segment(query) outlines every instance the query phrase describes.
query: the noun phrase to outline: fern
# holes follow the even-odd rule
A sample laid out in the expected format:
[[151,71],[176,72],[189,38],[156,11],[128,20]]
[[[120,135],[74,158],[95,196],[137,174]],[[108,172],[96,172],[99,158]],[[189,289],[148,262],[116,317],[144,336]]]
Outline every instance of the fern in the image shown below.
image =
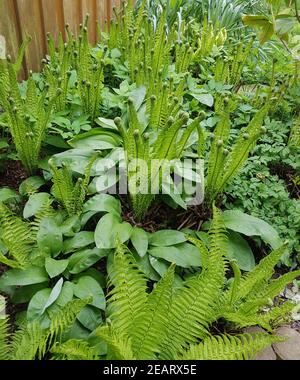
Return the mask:
[[206,201],[211,204],[230,182],[232,181],[246,161],[251,150],[260,136],[265,133],[265,129],[262,125],[270,106],[269,101],[254,117],[246,128],[241,132],[231,150],[230,152],[226,145],[229,137],[229,117],[228,113],[225,113],[222,118],[216,129],[209,156],[208,173],[206,188]]
[[1,239],[8,250],[10,258],[13,258],[13,261],[2,255],[2,260],[0,259],[5,264],[15,268],[24,268],[29,264],[30,260],[30,255],[34,242],[33,235],[32,237],[30,225],[22,220],[16,216],[2,203],[0,203],[0,217],[1,235]]
[[43,329],[38,322],[28,323],[30,324],[23,323],[20,329],[13,334],[11,343],[5,343],[4,352],[8,352],[8,360],[29,360],[42,359],[48,351],[50,351],[52,347],[56,345],[61,341],[62,335],[65,332],[71,327],[80,311],[85,307],[90,300],[80,300],[73,300],[68,303],[58,312],[50,315],[51,323],[49,329]]
[[64,343],[57,344],[50,350],[53,355],[53,359],[60,360],[98,360],[99,356],[93,348],[89,347],[88,343],[83,341],[77,340],[70,340]]
[[136,266],[130,255],[125,253],[125,249],[120,245],[115,256],[113,268],[109,275],[110,283],[113,287],[112,291],[109,294],[109,301],[108,315],[114,326],[116,333],[121,335],[128,334],[135,330],[134,318],[143,310],[146,302],[146,279],[140,272],[136,270]]
[[53,182],[53,186],[52,190],[55,197],[63,206],[66,210],[69,216],[75,215],[81,213],[87,192],[92,168],[95,161],[98,156],[98,153],[92,157],[85,170],[84,178],[78,178],[74,184],[72,173],[68,166],[62,163],[62,168],[60,169],[57,168],[52,160],[49,161],[49,165],[52,171],[53,176],[52,180]]
[[[215,208],[214,213],[214,218],[211,230],[211,249],[207,261],[207,266],[202,268],[202,272],[187,280],[182,289],[175,293],[169,320],[169,325],[167,338],[164,342],[161,354],[161,359],[170,359],[174,357],[178,351],[188,346],[188,344],[195,343],[199,337],[204,338],[208,333],[209,324],[213,322],[215,315],[214,307],[224,285],[226,266],[224,255],[224,232],[219,211]],[[190,318],[186,318],[187,314]]]
[[[7,360],[9,356],[9,351],[8,340],[9,336],[8,331],[8,318],[5,316],[1,316],[0,314],[0,360]],[[2,310],[0,308],[0,310],[1,312]]]
[[159,352],[160,345],[166,335],[168,322],[168,318],[170,313],[170,308],[172,300],[172,286],[174,279],[174,266],[171,266],[161,281],[155,287],[151,294],[147,297],[147,301],[144,308],[134,320],[135,328],[132,346],[136,358],[143,360],[155,359],[155,355]]
[[282,341],[282,338],[261,333],[254,334],[244,334],[235,336],[225,335],[210,337],[206,339],[198,345],[191,346],[187,352],[183,353],[183,355],[177,358],[181,360],[249,360],[254,358],[256,354],[271,344]]
[[38,165],[38,161],[42,143],[45,137],[46,131],[49,125],[54,101],[54,96],[51,100],[46,100],[47,91],[40,93],[33,79],[29,79],[26,100],[22,99],[18,83],[16,70],[11,62],[5,61],[0,66],[1,86],[3,86],[0,92],[0,103],[6,112],[9,121],[8,126],[19,157],[28,173],[33,174],[37,169]]

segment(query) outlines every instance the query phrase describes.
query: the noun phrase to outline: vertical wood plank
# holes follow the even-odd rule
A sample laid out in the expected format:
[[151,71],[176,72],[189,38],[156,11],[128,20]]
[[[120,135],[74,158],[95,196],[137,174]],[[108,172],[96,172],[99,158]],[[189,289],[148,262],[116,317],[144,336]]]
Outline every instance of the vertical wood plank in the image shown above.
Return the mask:
[[[0,0],[0,33],[4,38],[6,42],[6,54],[10,54],[14,60],[16,59],[21,41],[21,35],[20,26],[15,7],[14,1],[10,0]],[[24,65],[26,69],[26,62],[24,58]]]
[[26,53],[26,59],[27,65],[29,70],[38,71],[40,67],[40,61],[46,52],[46,48],[44,30],[43,20],[41,7],[41,3],[37,0],[16,0],[17,7],[17,11],[21,28],[21,36],[23,40],[29,35],[33,39]]
[[107,24],[107,0],[97,0],[97,4],[96,2],[97,8],[97,19],[102,31],[106,30]]
[[82,21],[81,0],[63,0],[63,5],[64,19],[65,23],[70,25],[70,30],[76,35],[78,35],[78,31],[79,25]]
[[82,20],[83,18],[83,21],[88,13],[90,17],[89,20],[89,34],[91,43],[95,43],[96,41],[97,31],[96,20],[97,22],[96,7],[96,0],[82,0]]
[[107,31],[109,22],[108,20],[113,16],[113,6],[120,6],[121,0],[0,0],[0,35],[3,35],[6,41],[7,49],[7,53],[11,54],[13,58],[17,57],[18,51],[22,41],[26,36],[30,35],[32,40],[25,57],[23,66],[26,73],[30,69],[37,71],[40,67],[40,61],[46,53],[46,33],[49,32],[55,37],[60,30],[65,38],[64,23],[69,23],[71,31],[76,35],[78,31],[79,25],[83,20],[86,14],[90,13],[90,39],[93,44],[96,41],[98,32],[96,22],[100,23],[101,29]]
[[44,28],[46,35],[49,31],[57,42],[57,36],[60,30],[65,36],[64,25],[64,20],[63,7],[62,0],[40,0],[42,8],[43,14]]

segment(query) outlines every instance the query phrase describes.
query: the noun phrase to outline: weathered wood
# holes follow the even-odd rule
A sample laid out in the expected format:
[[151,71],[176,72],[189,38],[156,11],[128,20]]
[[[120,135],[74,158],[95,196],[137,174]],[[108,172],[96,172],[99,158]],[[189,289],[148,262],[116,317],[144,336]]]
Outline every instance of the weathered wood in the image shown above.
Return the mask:
[[27,74],[29,70],[39,71],[40,67],[40,61],[47,52],[46,36],[48,31],[56,38],[60,30],[65,38],[65,23],[70,24],[70,29],[74,34],[78,34],[79,24],[83,22],[87,13],[90,15],[89,30],[91,43],[96,43],[98,34],[98,28],[97,24],[100,24],[102,30],[108,30],[109,20],[113,15],[113,6],[119,6],[122,0],[0,0],[0,34],[5,38],[7,51],[13,58],[17,57],[18,51],[21,44],[25,37],[29,35],[32,37],[32,41],[27,51],[23,64],[23,73]]
[[46,52],[46,46],[45,42],[43,18],[42,14],[41,3],[39,0],[17,0],[17,10],[20,26],[22,41],[28,36],[30,36],[32,40],[26,52],[25,57],[26,55],[27,68],[35,71],[39,70],[40,66],[40,61]]

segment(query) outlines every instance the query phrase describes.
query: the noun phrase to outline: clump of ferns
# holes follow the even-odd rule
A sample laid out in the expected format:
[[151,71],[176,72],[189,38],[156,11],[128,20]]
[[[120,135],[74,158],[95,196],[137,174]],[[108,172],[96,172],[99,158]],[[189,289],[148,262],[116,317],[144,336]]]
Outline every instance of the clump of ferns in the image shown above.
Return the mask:
[[92,168],[96,160],[99,156],[99,152],[92,157],[85,170],[84,176],[77,178],[76,182],[74,180],[72,171],[66,163],[62,163],[60,168],[57,167],[54,162],[50,159],[49,161],[49,165],[52,172],[52,181],[53,183],[52,192],[55,197],[61,204],[67,212],[69,216],[77,215],[82,212],[83,206],[88,190],[91,174]]
[[215,81],[234,86],[235,89],[238,89],[242,77],[243,71],[249,57],[256,36],[251,36],[249,40],[242,39],[237,45],[233,45],[234,40],[230,38],[225,56],[223,54],[217,59],[214,71],[214,77]]
[[154,90],[168,74],[169,67],[174,59],[176,71],[179,73],[185,72],[192,58],[193,52],[191,47],[186,44],[181,43],[179,37],[178,24],[168,29],[166,10],[164,7],[158,21],[154,22],[145,10],[146,1],[142,1],[136,16],[133,12],[133,6],[129,3],[125,6],[124,13],[116,14],[116,21],[111,24],[109,45],[110,49],[117,48],[122,52],[123,60],[128,64],[131,79],[138,85],[147,84],[148,93],[152,95]]
[[[49,327],[44,328],[36,321],[29,323],[24,320],[14,333],[10,332],[9,320],[7,316],[0,317],[0,360],[43,360],[47,355],[49,358],[49,353],[56,345],[63,344],[65,334],[68,332],[75,322],[77,317],[81,311],[91,300],[89,299],[84,300],[76,299],[65,304],[59,311],[53,312],[49,315],[51,321]],[[88,355],[88,348],[85,353],[86,358]]]
[[[157,193],[161,190],[162,182],[162,170],[166,162],[170,162],[175,159],[180,159],[184,154],[185,148],[192,133],[197,130],[199,137],[199,146],[201,150],[204,143],[202,128],[199,125],[205,116],[204,112],[201,112],[198,117],[191,121],[189,119],[189,114],[178,110],[177,103],[173,104],[174,117],[171,112],[164,118],[154,117],[153,113],[157,113],[156,108],[151,107],[149,118],[149,125],[142,125],[140,121],[132,99],[128,99],[127,119],[123,120],[119,117],[115,119],[115,123],[123,139],[127,168],[128,188],[134,213],[137,220],[141,220],[145,216]],[[140,170],[139,160],[147,165]],[[153,186],[156,186],[155,191],[153,191]]]
[[49,34],[48,37],[48,45],[50,53],[50,59],[43,60],[44,66],[44,76],[50,92],[54,92],[56,88],[61,88],[61,93],[57,98],[55,104],[56,111],[64,111],[69,100],[69,93],[72,89],[70,87],[70,79],[72,75],[76,75],[75,87],[77,90],[80,98],[84,113],[90,116],[93,121],[100,114],[101,98],[101,93],[103,88],[104,74],[103,70],[105,66],[103,58],[106,51],[99,50],[95,53],[89,42],[88,29],[88,15],[84,23],[80,25],[79,38],[75,38],[71,32],[68,25],[66,25],[67,41],[65,44],[60,33],[58,40],[58,47],[56,50],[53,37]]
[[29,175],[34,174],[37,169],[40,151],[48,126],[49,128],[51,115],[55,101],[55,97],[60,94],[60,89],[56,90],[56,95],[51,96],[46,89],[41,93],[32,76],[28,79],[27,88],[25,98],[22,97],[18,83],[17,72],[9,59],[0,61],[0,103],[6,112],[9,123],[8,127],[13,139],[19,157]]
[[227,98],[218,98],[216,104],[216,111],[220,119],[214,131],[207,161],[207,170],[205,192],[205,201],[210,206],[216,198],[223,192],[226,187],[235,177],[244,164],[254,146],[260,137],[266,133],[266,128],[263,126],[264,120],[269,110],[271,101],[270,96],[266,103],[255,115],[246,128],[242,129],[233,145],[229,147],[230,129],[231,123],[230,116],[235,107],[235,102]]
[[[294,306],[291,301],[275,307],[266,312],[262,311],[263,307],[276,297],[284,287],[300,275],[300,271],[290,272],[274,280],[272,278],[275,266],[286,249],[285,245],[274,251],[263,259],[251,272],[242,275],[237,266],[233,262],[234,276],[233,281],[228,281],[226,276],[229,270],[227,238],[224,230],[220,211],[214,208],[214,215],[209,234],[209,241],[205,245],[201,240],[190,238],[191,242],[198,248],[202,259],[202,270],[182,281],[181,285],[174,287],[175,265],[171,265],[159,282],[149,291],[146,278],[138,267],[132,254],[126,247],[119,245],[116,250],[114,260],[109,270],[110,292],[108,296],[107,323],[96,330],[96,334],[108,344],[106,360],[127,360],[131,359],[146,360],[172,360],[176,359],[191,360],[232,360],[253,359],[258,351],[283,338],[269,334],[276,327],[288,319]],[[235,334],[229,333],[213,335],[210,326],[221,319],[234,326],[235,330],[254,325],[262,326],[268,332],[249,334]],[[67,358],[70,345],[58,347],[55,352]]]

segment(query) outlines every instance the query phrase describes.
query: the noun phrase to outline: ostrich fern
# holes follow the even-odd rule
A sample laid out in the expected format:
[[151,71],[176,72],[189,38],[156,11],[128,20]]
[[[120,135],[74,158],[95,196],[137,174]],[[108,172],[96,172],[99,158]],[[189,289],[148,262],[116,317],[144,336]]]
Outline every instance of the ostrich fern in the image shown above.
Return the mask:
[[206,200],[210,205],[216,198],[233,179],[244,164],[247,159],[250,152],[256,142],[266,131],[262,125],[270,107],[269,99],[262,109],[257,112],[246,128],[242,130],[231,149],[228,147],[228,143],[230,130],[230,113],[234,105],[230,101],[227,105],[227,102],[218,105],[220,116],[220,120],[214,132],[214,135],[210,150],[208,161],[208,170],[206,184]]
[[40,151],[50,120],[51,112],[53,107],[54,99],[48,97],[47,91],[39,92],[37,85],[31,77],[28,81],[27,91],[25,99],[22,98],[18,84],[17,76],[17,72],[14,65],[10,62],[6,60],[0,60],[0,104],[7,113],[8,121],[8,126],[19,157],[28,173],[32,174],[37,170]]
[[86,196],[90,179],[91,171],[94,163],[99,154],[95,154],[91,159],[85,170],[84,178],[78,178],[74,184],[72,172],[67,165],[63,164],[61,169],[57,168],[51,160],[49,162],[50,167],[52,171],[53,176],[52,180],[53,182],[53,186],[52,190],[55,197],[63,206],[66,210],[69,216],[75,215],[81,213]]
[[[284,251],[284,247],[270,254],[248,275],[236,275],[235,280],[243,284],[235,287],[235,281],[228,286],[225,274],[229,264],[227,258],[226,237],[222,224],[222,214],[214,208],[214,217],[210,232],[210,242],[208,247],[199,241],[191,239],[201,252],[203,264],[201,273],[193,276],[183,282],[181,287],[174,289],[173,284],[175,266],[171,265],[167,272],[150,293],[147,290],[147,280],[137,267],[134,258],[126,248],[121,246],[117,249],[110,275],[110,284],[112,288],[108,300],[109,304],[108,311],[109,324],[98,328],[97,333],[108,345],[107,359],[113,360],[136,359],[183,359],[206,360],[223,359],[228,360],[253,358],[255,354],[267,346],[282,339],[267,333],[232,335],[227,334],[212,336],[210,330],[211,324],[219,319],[229,317],[226,311],[229,306],[237,322],[236,326],[242,327],[250,325],[247,321],[242,322],[243,310],[254,298],[259,299],[259,295],[263,293],[273,298],[290,282],[299,275],[299,271],[294,272],[287,277],[281,279],[276,287],[270,278],[275,265]],[[291,307],[286,306],[274,308],[267,312],[261,310],[270,300],[263,296],[258,306],[251,311],[253,323],[271,328],[269,324],[277,322],[279,317],[286,319]],[[231,316],[227,321],[235,323]]]
[[[161,190],[161,171],[165,162],[181,158],[190,136],[196,130],[201,133],[199,126],[201,121],[204,117],[204,113],[200,113],[200,115],[188,125],[189,115],[183,112],[178,112],[177,105],[173,105],[173,111],[177,112],[175,117],[165,115],[164,120],[155,117],[157,110],[153,107],[150,111],[150,123],[149,127],[142,125],[139,119],[132,100],[128,100],[128,117],[127,126],[120,118],[116,118],[115,122],[123,139],[124,148],[126,153],[129,189],[132,204],[136,218],[141,219],[146,213],[155,197],[155,194]],[[156,124],[154,126],[151,121],[156,119]],[[159,186],[154,189],[155,184]],[[157,123],[162,123],[159,127]]]
[[75,321],[77,316],[80,312],[87,304],[90,300],[80,300],[76,299],[69,302],[59,311],[51,315],[51,322],[49,328],[43,329],[37,322],[29,323],[23,323],[21,327],[13,334],[9,334],[9,326],[7,318],[0,319],[0,360],[28,360],[43,359],[48,352],[60,342],[61,342],[63,334],[69,330]]

